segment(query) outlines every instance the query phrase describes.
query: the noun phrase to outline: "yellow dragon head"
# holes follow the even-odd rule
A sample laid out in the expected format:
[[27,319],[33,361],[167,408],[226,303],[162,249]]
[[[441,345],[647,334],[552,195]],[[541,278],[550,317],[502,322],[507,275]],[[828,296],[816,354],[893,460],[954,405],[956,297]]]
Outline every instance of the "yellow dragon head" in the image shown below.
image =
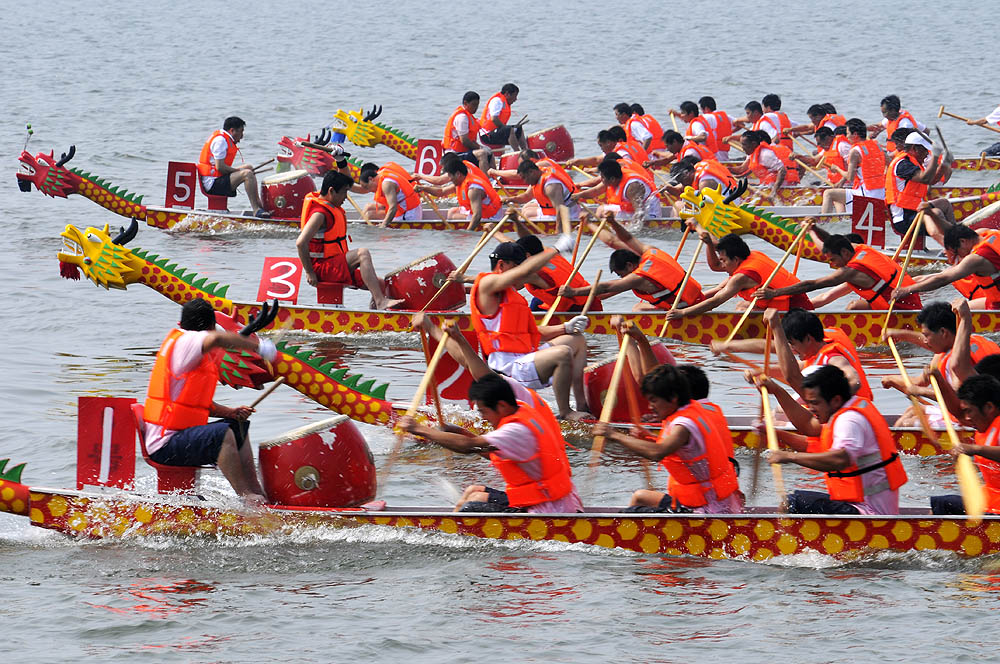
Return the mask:
[[344,128],[332,127],[336,131],[344,134],[350,142],[361,147],[374,147],[383,141],[384,129],[371,122],[381,114],[381,106],[377,109],[373,106],[372,110],[366,114],[363,108],[356,111],[346,111],[338,109],[333,118],[343,124]]
[[695,189],[688,185],[679,197],[687,204],[679,213],[680,218],[693,220],[716,237],[721,237],[730,233],[745,233],[750,232],[743,219],[743,211],[739,206],[731,204],[745,190],[746,184],[745,180],[731,193],[724,196],[721,191],[711,188]]
[[79,279],[79,270],[83,271],[85,276],[97,285],[108,289],[112,288],[124,290],[128,284],[137,282],[141,273],[142,261],[123,245],[133,239],[138,229],[137,223],[134,219],[128,229],[122,228],[114,240],[110,237],[108,224],[102,229],[89,227],[82,231],[72,225],[67,225],[62,235],[65,250],[58,253],[62,276],[72,279]]

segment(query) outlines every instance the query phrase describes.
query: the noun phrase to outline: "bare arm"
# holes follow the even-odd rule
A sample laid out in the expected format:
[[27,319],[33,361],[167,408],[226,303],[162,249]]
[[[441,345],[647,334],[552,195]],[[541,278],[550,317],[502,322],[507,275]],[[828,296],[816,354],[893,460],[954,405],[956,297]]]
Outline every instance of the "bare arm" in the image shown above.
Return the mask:
[[848,168],[844,180],[844,186],[850,188],[854,180],[857,175],[861,160],[861,153],[857,150],[851,149],[848,160]]
[[893,291],[893,297],[898,299],[914,293],[930,291],[951,283],[976,272],[981,269],[992,271],[992,267],[988,260],[975,254],[969,254],[958,263],[936,274],[920,276],[914,279],[915,283],[911,285],[898,288]]
[[307,223],[302,229],[296,241],[296,247],[298,255],[309,284],[315,287],[318,281],[314,268],[311,256],[309,254],[309,243],[313,236],[321,229],[325,222],[325,218],[322,213],[318,212],[312,215]]
[[481,222],[482,218],[483,191],[476,187],[470,187],[468,193],[471,215],[466,230],[475,230]]
[[386,199],[387,207],[386,213],[380,225],[382,228],[386,227],[391,220],[394,219],[398,211],[398,187],[391,181],[385,178],[381,185],[382,192]]
[[795,284],[782,288],[765,288],[759,289],[754,293],[755,297],[767,299],[810,292],[817,289],[833,287],[848,281],[850,273],[856,273],[856,271],[845,268],[841,268],[821,278],[801,281]]
[[655,462],[661,460],[677,451],[690,440],[690,433],[684,426],[674,425],[670,430],[666,438],[655,441],[644,440],[613,429],[606,434],[606,438],[623,446],[641,456]]
[[712,310],[737,295],[740,291],[751,287],[757,283],[745,274],[737,274],[729,277],[723,282],[722,287],[710,297],[698,303],[673,312],[682,316],[694,316]]

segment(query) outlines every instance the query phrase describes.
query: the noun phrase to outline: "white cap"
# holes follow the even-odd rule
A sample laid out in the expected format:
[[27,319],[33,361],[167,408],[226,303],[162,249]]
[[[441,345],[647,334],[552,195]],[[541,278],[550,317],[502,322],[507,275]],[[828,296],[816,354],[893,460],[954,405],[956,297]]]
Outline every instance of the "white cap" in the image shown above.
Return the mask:
[[928,150],[932,149],[931,143],[917,131],[913,131],[907,135],[905,142],[906,145],[919,145]]

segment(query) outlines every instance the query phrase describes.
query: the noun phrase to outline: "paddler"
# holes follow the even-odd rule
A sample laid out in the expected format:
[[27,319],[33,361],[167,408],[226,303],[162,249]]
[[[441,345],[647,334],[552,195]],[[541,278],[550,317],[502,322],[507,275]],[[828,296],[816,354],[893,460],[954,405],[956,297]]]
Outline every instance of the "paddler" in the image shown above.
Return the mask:
[[[522,247],[513,242],[500,243],[490,256],[491,272],[481,273],[475,278],[470,296],[470,304],[472,323],[490,368],[511,377],[533,390],[552,385],[560,419],[574,420],[589,417],[583,374],[586,363],[586,342],[582,334],[588,323],[587,316],[577,315],[565,323],[539,328],[526,300],[517,291],[559,251],[572,249],[573,238],[562,235],[556,248],[549,248],[529,258]],[[577,410],[570,408],[570,391],[575,395]]]
[[[557,252],[534,274],[529,276],[525,282],[525,289],[533,296],[530,305],[532,311],[548,311],[556,300],[560,287],[567,283],[567,279],[573,270],[573,265]],[[581,312],[588,298],[590,284],[578,271],[570,282],[570,287],[583,289],[586,294],[574,297],[565,297],[559,300],[558,312]],[[519,223],[517,229],[519,236],[516,243],[523,248],[529,257],[537,255],[544,250],[541,240],[524,228],[524,223]],[[595,299],[591,306],[591,311],[598,311],[602,309],[600,301]]]
[[889,95],[880,100],[880,109],[884,117],[880,124],[867,127],[870,137],[875,139],[884,129],[887,138],[885,148],[887,152],[898,148],[892,137],[896,129],[909,128],[925,134],[927,127],[915,119],[909,111],[901,109],[901,101],[897,95]]
[[[754,294],[777,267],[777,273],[770,283],[779,289],[799,283],[797,278],[763,253],[751,250],[742,237],[732,232],[715,242],[711,234],[703,229],[698,229],[699,237],[706,246],[706,259],[711,270],[718,272],[725,272],[730,276],[717,286],[705,292],[705,299],[682,310],[678,309],[668,312],[667,319],[697,315],[714,309],[738,295],[748,302],[754,300]],[[759,309],[774,307],[786,311],[791,308],[813,309],[813,304],[805,294],[792,294],[757,300],[755,307]],[[749,305],[741,305],[740,310]]]
[[[275,344],[267,339],[256,340],[236,333],[216,330],[215,312],[211,304],[201,298],[195,298],[182,305],[179,326],[168,334],[157,353],[148,388],[143,414],[146,448],[152,461],[169,466],[193,466],[216,465],[239,495],[249,504],[265,504],[267,500],[258,478],[248,434],[248,418],[254,409],[245,405],[233,408],[216,403],[213,398],[219,379],[219,366],[225,349],[256,352],[268,362],[276,358]],[[209,423],[209,417],[223,418]]]
[[802,385],[805,407],[801,404],[772,379],[758,375],[752,378],[756,384],[764,386],[772,393],[797,431],[807,437],[819,437],[819,451],[810,452],[804,439],[791,439],[786,442],[794,451],[779,450],[769,452],[768,460],[773,464],[793,464],[826,473],[827,493],[801,490],[793,491],[787,498],[787,512],[794,514],[852,515],[857,514],[886,515],[899,513],[899,488],[908,480],[886,420],[869,400],[853,394],[848,379],[837,366],[826,365],[803,378]]
[[[714,153],[721,149],[718,138],[710,118],[700,114],[699,106],[691,101],[685,101],[680,104],[679,111],[670,110],[670,114],[677,115],[687,126],[683,139],[704,147]],[[670,146],[671,141],[665,136],[664,141],[666,148],[676,153]],[[686,156],[682,154],[678,158]]]
[[962,224],[956,224],[945,231],[942,239],[947,259],[953,265],[935,274],[916,276],[913,283],[894,290],[893,296],[900,299],[915,293],[931,291],[951,284],[970,300],[972,308],[1000,310],[1000,230],[984,229],[978,232]]
[[[842,297],[852,291],[860,297],[849,302],[846,308],[850,310],[865,309],[888,310],[893,289],[897,286],[902,268],[900,264],[877,250],[865,244],[854,244],[844,235],[830,235],[820,229],[813,229],[814,233],[824,238],[822,248],[823,256],[834,270],[832,274],[783,287],[770,287],[756,290],[754,296],[765,299],[811,292],[821,288],[832,289],[810,299],[814,307],[821,307]],[[922,306],[919,295],[914,293],[897,301],[893,307],[898,310],[919,310]],[[915,282],[908,274],[903,279],[903,285],[911,285]]]
[[[845,188],[835,188],[824,191],[821,212],[826,213],[851,211],[854,196],[861,196],[885,201],[885,176],[887,157],[875,139],[868,138],[868,130],[863,120],[859,118],[850,118],[846,124],[846,139],[848,150],[845,160],[846,172],[841,184]],[[843,159],[844,152],[837,151]]]
[[716,161],[716,151],[712,148],[684,137],[679,132],[668,130],[663,133],[663,139],[666,149],[655,151],[650,154],[651,159],[644,164],[648,168],[656,168],[691,157],[705,161]]
[[519,87],[513,83],[505,83],[500,91],[489,98],[481,116],[479,120],[480,129],[479,140],[483,145],[491,149],[502,149],[506,144],[516,151],[522,151],[528,149],[522,126],[508,124],[511,113],[511,105],[518,99]]
[[751,130],[743,133],[740,138],[742,148],[747,157],[740,165],[732,169],[732,174],[738,177],[750,173],[756,176],[761,185],[771,184],[769,197],[773,199],[781,185],[791,185],[799,183],[799,167],[790,157],[791,151],[779,145],[773,145],[768,142],[770,136],[764,131]]
[[454,194],[457,198],[459,205],[448,211],[449,219],[468,219],[467,230],[475,230],[484,219],[497,219],[502,209],[501,198],[485,173],[473,164],[454,155],[445,155],[441,161],[441,169],[444,176],[450,181],[450,185],[442,187],[417,186],[416,190],[430,193],[440,197]]
[[480,126],[475,116],[479,106],[480,100],[479,94],[474,91],[467,91],[463,96],[461,105],[453,111],[447,122],[444,134],[443,143],[444,154],[454,153],[461,159],[467,158],[471,161],[476,162],[483,171],[488,170],[492,157],[492,150],[484,147],[477,142],[480,132]]
[[[941,146],[934,145],[923,135],[914,130],[905,139],[904,151],[897,154],[888,166],[885,176],[885,199],[892,217],[892,227],[900,236],[904,236],[917,215],[918,209],[926,196],[929,185],[934,184],[939,175],[939,159],[943,152]],[[923,249],[924,245],[925,227],[917,228],[918,237],[914,246],[918,249]],[[923,166],[929,153],[931,158],[927,166]]]
[[518,512],[568,514],[583,511],[582,503],[573,484],[572,475],[559,425],[545,401],[535,392],[513,379],[493,373],[456,328],[451,326],[444,334],[421,314],[414,317],[414,327],[425,326],[439,343],[446,343],[449,354],[471,372],[474,380],[469,388],[468,397],[483,418],[493,427],[493,431],[478,435],[451,424],[442,430],[418,424],[413,417],[402,417],[399,422],[399,428],[462,454],[477,454],[489,459],[505,481],[505,489],[501,491],[483,484],[468,486],[454,509],[458,512]]
[[648,145],[643,145],[645,150],[661,149],[664,147],[662,137],[663,131],[661,126],[653,115],[645,113],[644,107],[637,103],[632,103],[630,106],[633,116],[637,118],[649,132],[652,136]]
[[579,216],[579,205],[570,197],[577,191],[577,187],[571,176],[556,162],[546,157],[536,161],[523,160],[518,164],[517,173],[528,185],[529,189],[519,195],[502,200],[504,205],[515,203],[525,203],[533,199],[537,207],[532,208],[524,207],[521,211],[522,216],[541,220],[556,219],[560,222],[561,232],[568,233],[572,231],[570,220]]
[[[973,126],[979,126],[988,127],[995,124],[996,128],[1000,128],[1000,106],[998,106],[988,115],[982,118],[976,119],[971,119],[967,120],[967,124]],[[985,156],[995,156],[1000,155],[1000,141],[985,149],[982,154]]]
[[296,248],[308,283],[315,287],[320,283],[344,284],[356,288],[367,289],[372,295],[371,306],[376,309],[389,309],[402,304],[403,300],[389,298],[384,294],[383,285],[374,268],[369,250],[365,248],[348,249],[348,235],[346,217],[342,205],[354,183],[351,177],[338,171],[329,171],[324,177],[320,190],[305,196],[300,223],[300,233],[296,241]]
[[807,134],[814,134],[820,129],[825,127],[834,130],[846,123],[846,118],[837,113],[836,109],[833,104],[828,103],[812,104],[807,110],[806,114],[810,121],[810,124],[806,124],[794,126],[784,131],[783,134],[787,136],[795,136]]
[[732,133],[733,127],[733,119],[725,111],[717,110],[716,100],[710,96],[704,96],[699,99],[698,103],[702,116],[708,120],[716,142],[717,151],[716,156],[720,161],[728,159],[730,147],[728,140]]
[[743,509],[743,500],[734,466],[731,461],[732,443],[728,430],[719,430],[715,419],[704,406],[692,397],[688,381],[678,369],[671,365],[661,365],[644,376],[640,384],[641,391],[663,424],[658,437],[644,427],[634,426],[627,435],[605,423],[596,424],[592,433],[617,443],[645,458],[661,463],[669,474],[667,493],[642,490],[633,493],[628,511],[688,513],[739,514]]
[[634,141],[641,146],[644,150],[648,150],[654,138],[654,134],[650,130],[640,115],[633,112],[631,105],[623,102],[615,105],[614,110],[616,120],[623,129],[628,140]]
[[[1000,514],[1000,380],[990,375],[976,375],[965,380],[958,389],[957,394],[961,410],[961,421],[975,429],[974,443],[956,442],[947,451],[955,457],[962,454],[973,457],[983,478],[986,508],[985,514]],[[965,513],[962,497],[958,495],[930,496],[931,512],[936,515],[960,515]]]
[[255,217],[260,218],[270,218],[270,213],[261,207],[258,184],[253,165],[248,163],[233,168],[235,156],[239,151],[237,144],[242,140],[245,130],[245,121],[237,116],[231,116],[224,119],[223,128],[214,132],[202,147],[197,166],[202,187],[206,194],[216,196],[235,197],[240,184],[246,184],[245,189]]
[[649,218],[658,218],[662,213],[661,203],[656,191],[655,181],[652,173],[637,163],[615,159],[615,152],[597,166],[601,183],[595,187],[581,190],[571,196],[572,201],[591,199],[602,193],[606,194],[607,203],[598,208],[597,214],[602,217],[608,210],[623,218],[642,220]]
[[399,164],[389,161],[381,167],[369,161],[361,167],[357,189],[362,193],[374,193],[374,202],[367,206],[366,214],[383,217],[380,227],[385,228],[391,220],[398,218],[407,221],[422,220],[422,209],[420,196],[414,185],[416,178]]
[[836,131],[823,127],[816,131],[815,137],[818,148],[814,155],[795,155],[795,159],[816,169],[823,167],[826,171],[826,178],[835,186],[843,180],[846,170],[845,158],[850,150],[850,145],[847,140],[843,129],[839,126]]
[[[972,365],[989,355],[1000,353],[1000,345],[980,335],[972,334],[968,340],[968,347],[956,345],[958,322],[956,317],[962,305],[968,306],[964,300],[951,305],[945,302],[933,302],[925,305],[916,318],[921,331],[890,329],[884,331],[883,338],[891,337],[898,341],[906,341],[931,351],[935,354],[930,366],[936,367],[946,382],[956,389],[961,385],[962,378],[970,373]],[[908,391],[902,376],[896,375],[882,377],[882,387],[894,389],[916,396],[935,398],[935,393],[930,385],[929,372],[925,370],[918,376],[908,376],[912,387]],[[938,405],[931,405],[924,408],[931,426],[937,429],[944,429],[943,415]],[[896,426],[904,427],[921,425],[918,416],[910,405],[897,420]]]
[[[715,160],[701,160],[691,156],[682,159],[672,166],[670,172],[671,181],[665,188],[665,192],[679,197],[686,187],[691,187],[697,191],[709,188],[720,191],[724,196],[728,195],[739,183],[726,166]],[[674,213],[678,215],[687,208],[687,202],[680,198],[673,206]],[[735,205],[740,205],[740,198],[731,201]]]
[[763,96],[761,100],[761,106],[763,111],[762,124],[766,124],[778,127],[778,143],[790,149],[793,149],[793,142],[786,132],[792,127],[791,122],[787,114],[780,110],[782,105],[781,98],[776,94],[771,93]]
[[[603,281],[597,285],[596,295],[607,297],[630,289],[642,300],[633,307],[633,311],[640,311],[671,308],[676,297],[676,292],[684,279],[686,272],[668,252],[641,242],[615,220],[611,218],[610,223],[615,238],[608,244],[625,247],[613,251],[609,260],[609,268],[619,279]],[[703,299],[700,284],[692,278],[687,281],[681,300],[681,305],[691,305]],[[559,291],[563,296],[575,297],[587,294],[587,290],[581,288],[565,287]]]

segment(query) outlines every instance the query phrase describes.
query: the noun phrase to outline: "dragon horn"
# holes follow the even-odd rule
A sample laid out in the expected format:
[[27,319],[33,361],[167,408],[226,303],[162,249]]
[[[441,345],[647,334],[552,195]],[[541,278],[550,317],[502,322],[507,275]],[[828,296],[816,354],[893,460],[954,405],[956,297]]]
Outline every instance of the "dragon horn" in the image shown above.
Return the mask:
[[138,231],[138,221],[133,217],[128,227],[120,227],[119,233],[112,241],[113,244],[124,246],[133,239],[134,239]]
[[319,145],[324,145],[328,144],[332,137],[332,131],[329,130],[329,128],[323,128],[319,133],[316,138],[315,143]]
[[375,119],[381,115],[382,111],[382,106],[380,105],[377,106],[373,104],[372,110],[367,114],[365,115],[364,120],[369,122]]
[[747,191],[748,187],[747,181],[745,178],[740,180],[736,188],[724,198],[724,203],[728,204],[740,197]]
[[60,160],[56,164],[57,167],[61,167],[75,156],[75,145],[71,145],[68,153],[62,153]]
[[272,323],[278,312],[278,302],[275,298],[271,304],[264,302],[261,308],[251,321],[238,333],[243,336],[250,336],[263,329]]

